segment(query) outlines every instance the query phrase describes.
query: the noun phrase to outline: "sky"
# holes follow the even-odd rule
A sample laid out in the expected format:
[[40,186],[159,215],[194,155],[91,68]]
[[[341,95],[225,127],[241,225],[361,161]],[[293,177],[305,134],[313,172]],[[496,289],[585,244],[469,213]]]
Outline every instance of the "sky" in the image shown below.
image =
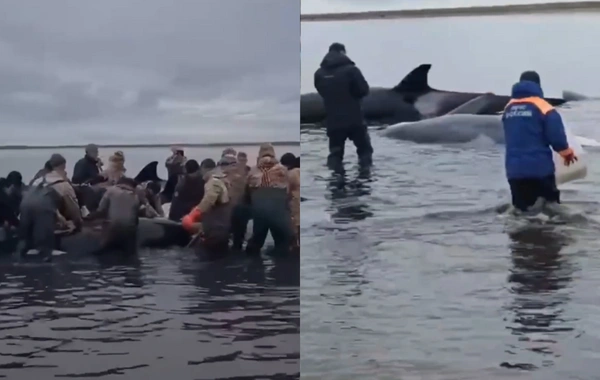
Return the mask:
[[1,145],[22,144],[27,145],[137,143],[298,141],[300,64],[299,55],[300,47],[299,2],[274,0],[241,1],[237,0],[22,0],[0,2],[0,117]]
[[371,0],[367,1],[363,0],[301,0],[301,10],[302,14],[323,13],[354,12],[360,12],[374,10],[388,10],[411,9],[436,8],[501,5],[508,4],[542,3],[563,2],[576,2],[582,0]]

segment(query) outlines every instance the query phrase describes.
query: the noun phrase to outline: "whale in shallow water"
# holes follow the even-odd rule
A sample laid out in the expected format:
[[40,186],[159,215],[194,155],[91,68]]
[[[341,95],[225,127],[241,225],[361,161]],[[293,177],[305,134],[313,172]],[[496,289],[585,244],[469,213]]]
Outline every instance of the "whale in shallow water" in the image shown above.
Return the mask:
[[[190,236],[188,232],[183,229],[181,223],[175,222],[161,218],[150,219],[144,218],[140,218],[137,230],[138,245],[142,248],[165,248],[173,246],[186,246],[190,240]],[[85,222],[81,231],[70,235],[56,235],[56,244],[55,249],[66,253],[70,257],[85,255],[93,255],[101,246],[101,239],[102,235],[101,226],[96,222]],[[16,231],[11,234],[6,234],[3,229],[0,234],[2,238],[0,241],[0,254],[11,254],[15,252],[18,240],[16,235]]]
[[504,134],[500,115],[484,115],[478,114],[482,109],[486,109],[490,102],[495,102],[495,94],[484,94],[463,104],[445,115],[415,122],[397,124],[390,126],[381,133],[386,137],[420,143],[432,144],[439,143],[464,143],[472,141],[483,135],[498,144],[504,143]]
[[[394,124],[402,122],[411,122],[445,115],[466,103],[485,94],[474,92],[465,92],[438,90],[431,87],[428,82],[428,74],[431,68],[432,64],[422,64],[405,76],[399,84],[392,88],[372,87],[370,93],[363,100],[362,107],[365,120],[368,125]],[[322,98],[316,93],[301,94],[301,127],[322,122],[325,118],[326,114]],[[476,114],[487,115],[495,114],[502,111],[510,99],[510,96],[490,94],[486,106],[478,109]],[[555,98],[545,98],[553,107],[565,103],[565,99]]]
[[382,132],[382,135],[390,138],[426,144],[461,143],[466,143],[477,139],[482,136],[486,137],[498,144],[504,144],[504,134],[500,115],[480,115],[458,114],[451,114],[411,123],[402,123],[395,125],[389,127]]

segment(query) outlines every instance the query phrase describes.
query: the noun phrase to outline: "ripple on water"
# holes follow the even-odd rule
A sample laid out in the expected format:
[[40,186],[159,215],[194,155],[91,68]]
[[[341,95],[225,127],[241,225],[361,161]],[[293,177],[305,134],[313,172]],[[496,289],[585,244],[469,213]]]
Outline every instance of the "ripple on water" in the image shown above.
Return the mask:
[[13,380],[37,378],[91,378],[164,379],[169,377],[180,379],[293,379],[299,376],[299,265],[297,259],[249,260],[240,258],[214,263],[201,263],[188,252],[149,251],[140,253],[140,259],[117,263],[100,263],[89,260],[69,262],[61,257],[52,264],[0,264],[0,376]]
[[[574,225],[529,227],[523,230],[509,230],[495,207],[510,200],[503,174],[503,150],[497,146],[446,146],[420,145],[386,139],[373,132],[372,139],[376,150],[374,167],[368,176],[360,175],[352,147],[347,146],[346,178],[333,175],[324,167],[326,156],[326,138],[322,132],[302,133],[302,196],[308,199],[302,203],[302,375],[307,379],[443,379],[560,379],[571,378],[592,379],[600,370],[597,346],[600,328],[597,316],[600,297],[594,291],[600,284],[600,264],[593,213],[597,211],[599,190],[593,185],[600,176],[600,169],[591,167],[588,180],[564,187],[563,197],[570,208],[586,213],[588,217]],[[564,112],[566,118],[577,112],[576,108]],[[590,152],[591,163],[598,153]]]

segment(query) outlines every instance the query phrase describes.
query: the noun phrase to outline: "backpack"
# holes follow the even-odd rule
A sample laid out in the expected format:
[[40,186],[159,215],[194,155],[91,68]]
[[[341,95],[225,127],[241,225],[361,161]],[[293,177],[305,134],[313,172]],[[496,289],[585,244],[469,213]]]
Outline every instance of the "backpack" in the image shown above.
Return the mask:
[[[49,183],[47,182],[44,176],[42,180],[39,184],[31,186],[25,194],[24,193],[22,204],[35,204],[48,205],[54,208],[58,209],[62,203],[62,198],[60,195],[52,186],[59,183],[65,182],[65,180],[59,180]],[[48,199],[51,202],[48,204]]]

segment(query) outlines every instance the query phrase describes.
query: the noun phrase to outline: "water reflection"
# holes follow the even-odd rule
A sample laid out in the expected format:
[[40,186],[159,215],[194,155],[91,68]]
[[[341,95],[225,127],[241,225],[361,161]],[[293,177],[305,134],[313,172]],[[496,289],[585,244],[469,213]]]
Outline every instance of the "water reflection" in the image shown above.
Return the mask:
[[188,252],[145,252],[141,259],[109,259],[72,262],[60,260],[52,264],[34,263],[4,265],[0,270],[0,375],[15,379],[66,377],[90,378],[122,375],[137,379],[162,379],[168,376],[184,379],[293,379],[299,376],[299,258],[284,258],[273,260],[231,258],[227,261],[210,263],[202,262]]
[[[541,355],[544,366],[552,364],[552,359],[561,356],[556,348],[561,333],[574,331],[573,322],[562,317],[565,305],[570,299],[569,292],[563,291],[571,283],[574,271],[574,267],[567,257],[562,255],[561,251],[570,241],[568,236],[549,227],[523,229],[509,234],[512,266],[508,279],[514,298],[508,309],[514,314],[511,323],[507,328],[522,342],[526,342],[525,350]],[[518,367],[522,369],[535,369],[536,365],[529,363],[503,363],[504,367]],[[507,352],[517,355],[518,347],[513,346]]]
[[336,224],[346,224],[355,221],[361,221],[373,216],[369,206],[365,198],[371,196],[371,170],[367,168],[359,168],[357,177],[349,181],[346,173],[334,173],[328,182],[328,188],[330,196],[331,206],[333,210],[332,219]]

